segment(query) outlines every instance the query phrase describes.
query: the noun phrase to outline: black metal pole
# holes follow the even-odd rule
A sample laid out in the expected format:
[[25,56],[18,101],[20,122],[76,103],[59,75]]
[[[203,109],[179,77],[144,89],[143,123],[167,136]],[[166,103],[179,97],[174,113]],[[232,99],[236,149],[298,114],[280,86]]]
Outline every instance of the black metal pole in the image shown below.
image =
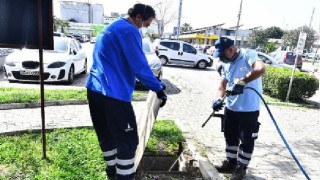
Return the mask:
[[42,138],[43,157],[43,159],[46,159],[46,137],[45,120],[44,101],[44,81],[43,62],[43,42],[42,23],[42,5],[41,0],[38,0],[38,37],[39,53],[40,71],[40,86],[41,104],[41,110],[42,128],[42,132],[41,130]]

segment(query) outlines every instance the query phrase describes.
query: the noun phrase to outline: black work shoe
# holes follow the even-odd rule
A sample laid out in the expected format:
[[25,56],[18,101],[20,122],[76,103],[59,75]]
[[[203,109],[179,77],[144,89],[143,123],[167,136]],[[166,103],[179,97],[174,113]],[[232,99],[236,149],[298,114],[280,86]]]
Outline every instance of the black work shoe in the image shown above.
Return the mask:
[[107,180],[115,180],[118,179],[114,176],[110,177],[112,176],[107,176]]
[[230,179],[231,180],[242,180],[246,175],[246,170],[243,166],[239,165],[238,164],[234,173],[233,173]]
[[225,161],[222,161],[222,165],[218,166],[215,166],[215,167],[219,173],[234,173],[236,169],[236,164],[232,163],[227,160],[223,160]]

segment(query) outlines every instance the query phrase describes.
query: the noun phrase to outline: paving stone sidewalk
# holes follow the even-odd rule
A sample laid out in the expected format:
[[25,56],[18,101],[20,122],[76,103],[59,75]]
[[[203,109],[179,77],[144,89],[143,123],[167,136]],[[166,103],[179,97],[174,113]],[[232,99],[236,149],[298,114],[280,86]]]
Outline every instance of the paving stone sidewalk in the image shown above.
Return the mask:
[[[179,69],[170,68],[166,70],[164,78],[168,86],[168,91],[169,99],[165,107],[161,108],[157,120],[168,119],[176,121],[185,134],[186,137],[192,139],[199,144],[199,151],[204,152],[212,164],[217,164],[225,158],[223,134],[220,131],[220,120],[216,118],[211,119],[203,129],[201,126],[211,112],[210,104],[215,93],[216,85],[219,78],[210,71],[205,71],[193,79],[191,71],[183,71]],[[320,138],[319,134],[320,124],[320,113],[319,109],[311,109],[277,106],[269,106],[278,124],[278,125],[301,164],[305,169],[311,179],[320,179]],[[290,155],[275,128],[265,108],[262,105],[260,116],[261,127],[252,160],[249,169],[249,173],[246,179],[306,179]],[[91,126],[88,105],[66,105],[64,106],[50,106],[45,108],[46,116],[46,128],[76,127],[74,126]],[[30,108],[28,109],[22,109],[0,110],[0,132],[4,132],[21,131],[29,129],[41,129],[40,108]],[[140,101],[133,103],[137,118],[144,107],[145,103]],[[207,79],[200,82],[199,79]]]

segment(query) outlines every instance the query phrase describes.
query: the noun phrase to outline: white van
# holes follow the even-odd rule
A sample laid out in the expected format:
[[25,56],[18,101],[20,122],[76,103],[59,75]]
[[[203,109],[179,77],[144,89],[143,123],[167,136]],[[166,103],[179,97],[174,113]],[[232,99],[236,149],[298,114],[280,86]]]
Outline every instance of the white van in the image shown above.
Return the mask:
[[190,44],[186,42],[175,40],[160,40],[156,46],[155,49],[156,47],[157,54],[161,61],[162,65],[170,64],[183,65],[189,65],[202,69],[204,69],[212,66],[213,60],[207,55],[201,52],[196,49]]

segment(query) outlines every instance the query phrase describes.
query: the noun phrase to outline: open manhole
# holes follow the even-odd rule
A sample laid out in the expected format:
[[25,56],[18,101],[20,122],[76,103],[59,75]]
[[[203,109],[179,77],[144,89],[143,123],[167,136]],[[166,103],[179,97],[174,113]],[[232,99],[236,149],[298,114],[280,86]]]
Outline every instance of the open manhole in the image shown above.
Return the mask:
[[179,147],[180,151],[177,155],[169,155],[169,153],[164,152],[160,152],[156,155],[151,153],[145,152],[140,162],[136,175],[136,179],[146,180],[155,179],[153,180],[160,179],[188,179],[192,180],[199,179],[203,179],[202,175],[199,169],[197,160],[193,159],[191,150],[185,149],[180,149]]

